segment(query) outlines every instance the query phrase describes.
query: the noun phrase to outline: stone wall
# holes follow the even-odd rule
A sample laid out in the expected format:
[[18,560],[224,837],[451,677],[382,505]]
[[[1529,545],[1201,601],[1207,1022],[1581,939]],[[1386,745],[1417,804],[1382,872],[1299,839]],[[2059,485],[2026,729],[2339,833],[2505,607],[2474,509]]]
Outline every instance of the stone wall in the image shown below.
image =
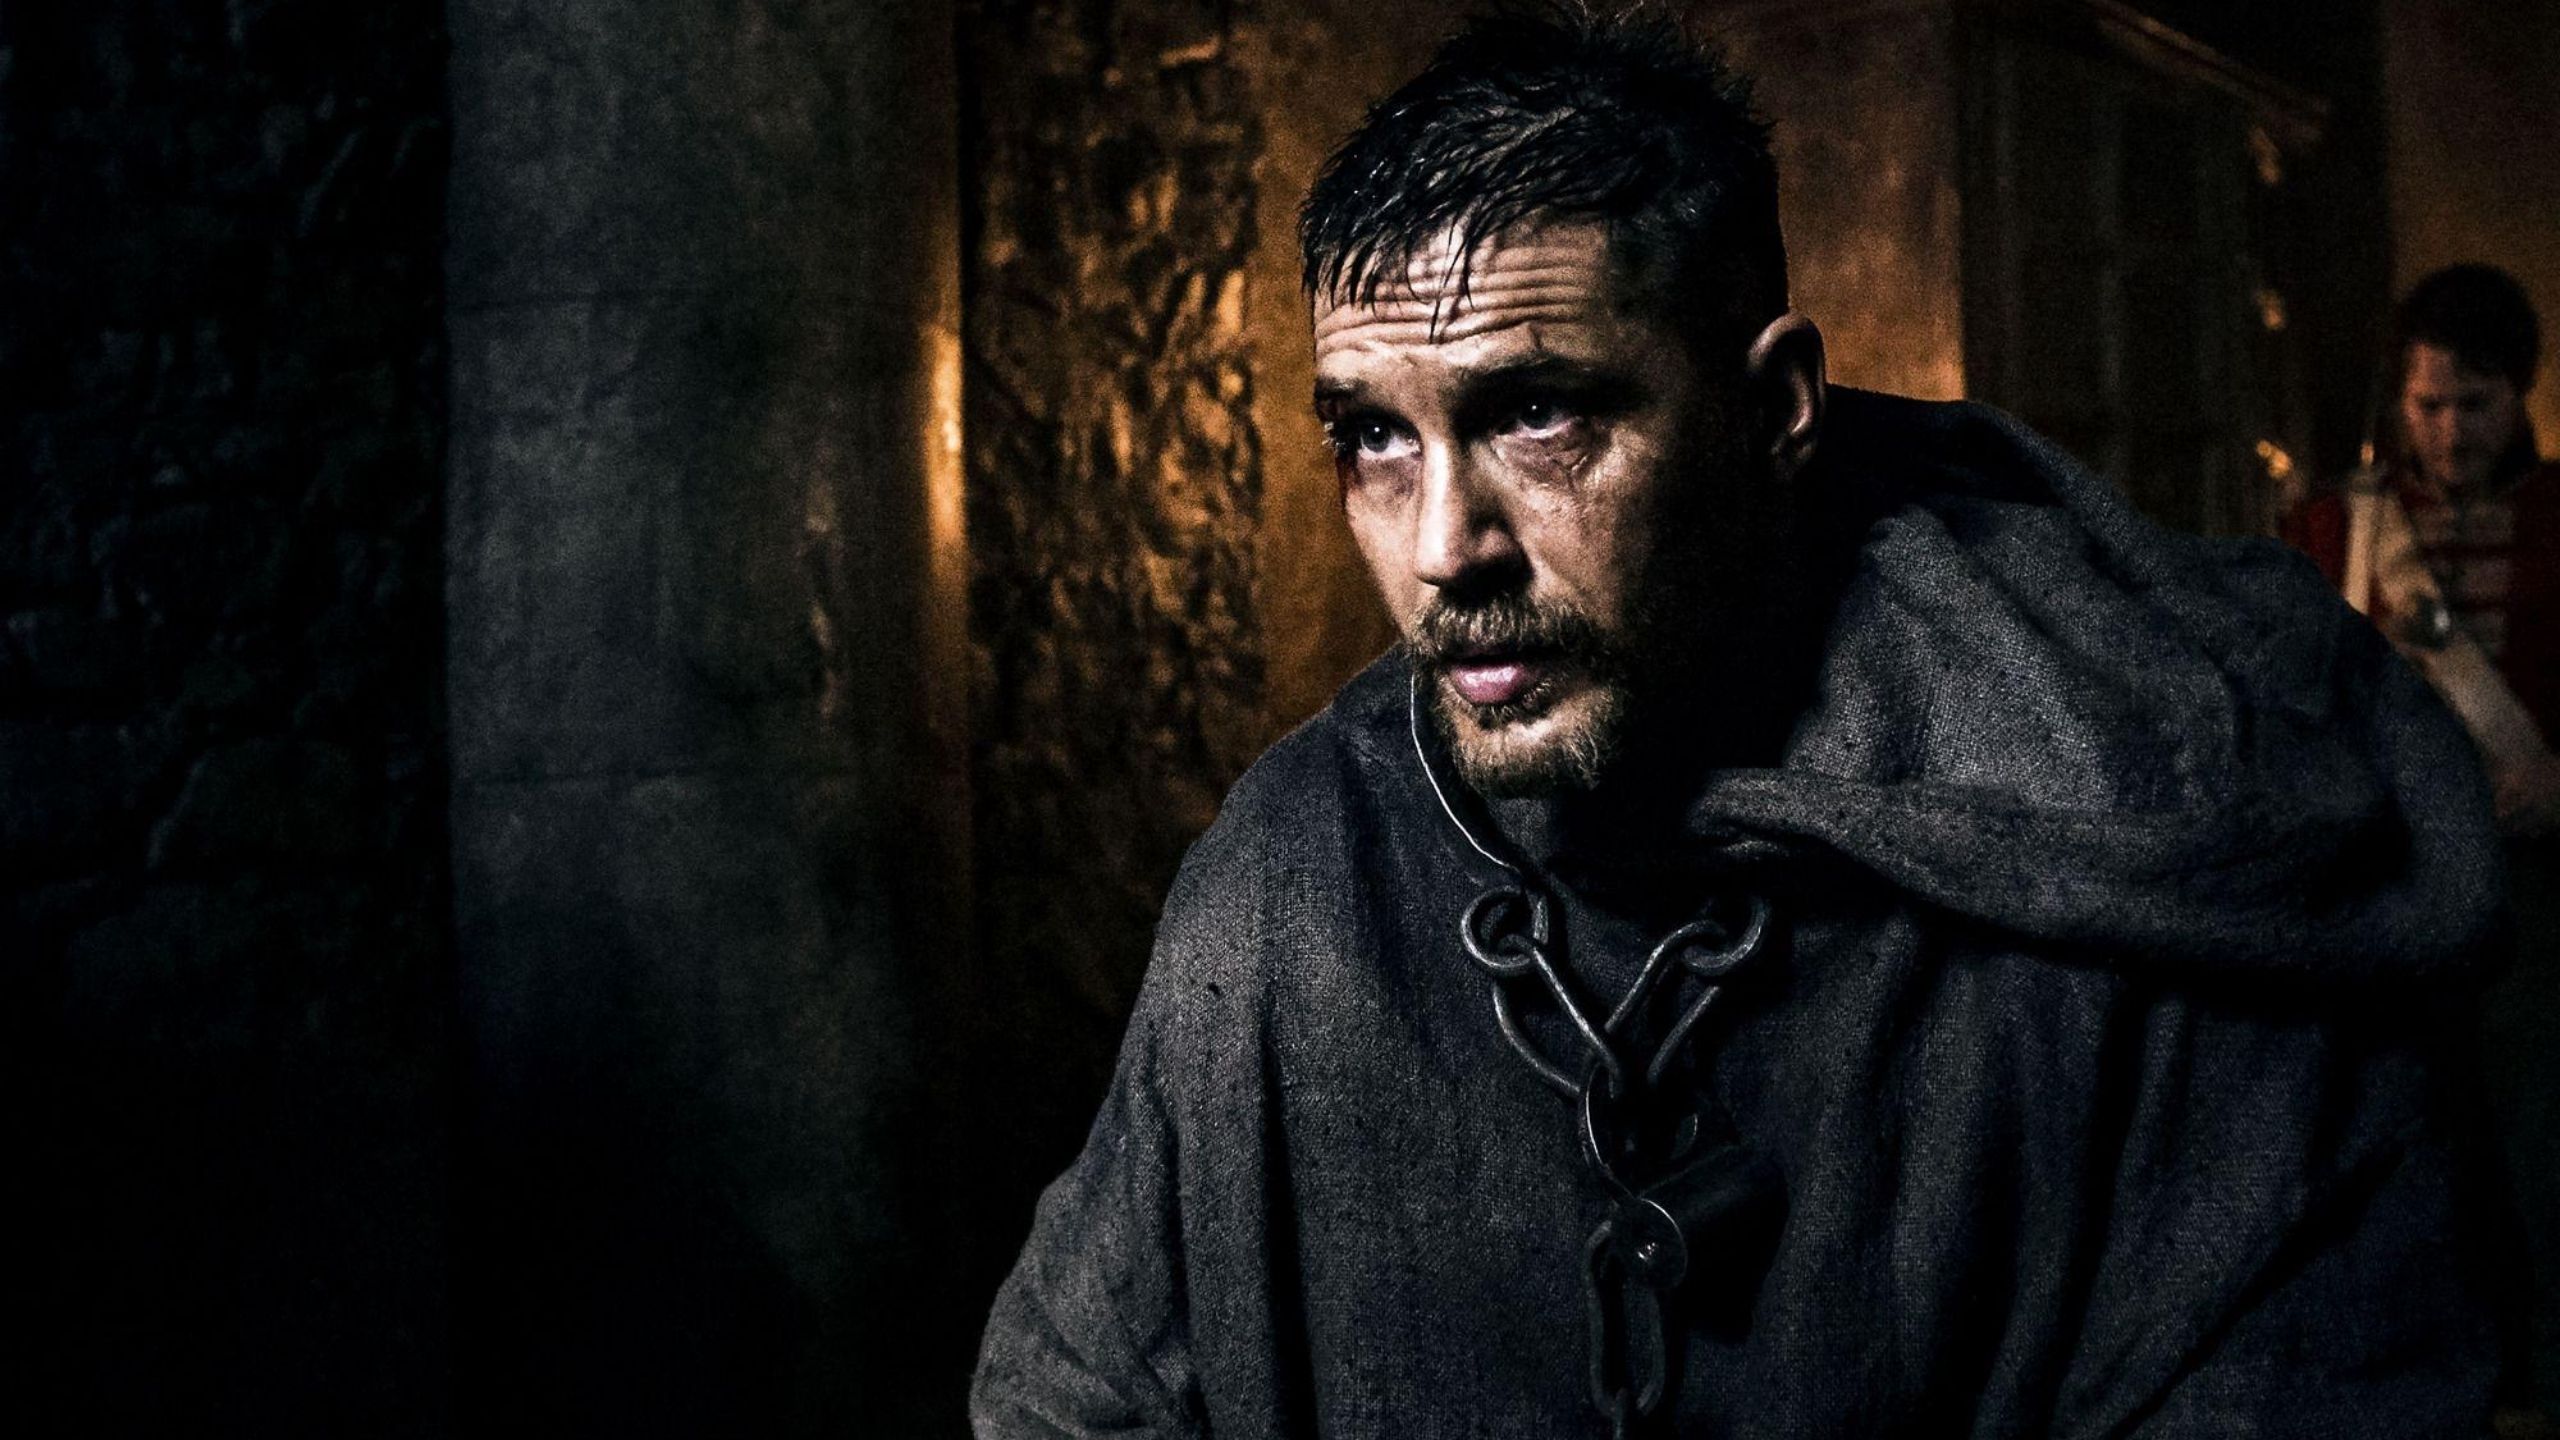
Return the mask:
[[979,1315],[956,1316],[937,1218],[935,1055],[966,928],[964,613],[957,442],[958,258],[951,11],[938,0],[449,0],[452,151],[447,289],[453,367],[448,542],[454,915],[468,1121],[457,1234],[464,1433],[758,1436],[951,1433]]
[[1949,6],[1731,6],[1733,20],[1713,28],[1733,65],[1754,79],[1755,102],[1773,121],[1793,303],[1822,327],[1832,382],[1937,400],[1965,396],[1956,18]]
[[1259,743],[1264,644],[1253,600],[1262,481],[1244,272],[1256,235],[1257,104],[1236,46],[1247,7],[1196,0],[1160,3],[980,1],[962,11],[965,407],[973,637],[978,939],[990,1006],[1018,1026],[991,1113],[1008,1136],[997,1164],[1019,1177],[1053,1174],[1082,1130],[1145,959],[1156,912],[1179,857]]
[[5,1311],[17,1324],[9,1414],[75,1421],[78,1433],[435,1433],[443,1427],[446,948],[438,541],[443,372],[438,264],[442,171],[440,5],[103,0],[0,9],[0,697],[0,1049],[12,1190],[39,1209],[13,1224]]

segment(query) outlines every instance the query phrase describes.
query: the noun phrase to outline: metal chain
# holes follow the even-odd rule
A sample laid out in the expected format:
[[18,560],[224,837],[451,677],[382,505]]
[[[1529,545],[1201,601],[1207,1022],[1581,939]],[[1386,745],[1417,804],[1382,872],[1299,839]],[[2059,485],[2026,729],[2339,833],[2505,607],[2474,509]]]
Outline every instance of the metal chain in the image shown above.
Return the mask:
[[[1653,948],[1640,972],[1605,1019],[1595,1023],[1554,954],[1553,903],[1524,876],[1514,883],[1489,887],[1461,913],[1460,939],[1468,955],[1494,982],[1492,993],[1498,1028],[1522,1060],[1560,1095],[1578,1100],[1587,1086],[1569,1066],[1543,1051],[1520,1023],[1511,992],[1521,982],[1534,978],[1569,1022],[1611,1095],[1622,1099],[1657,1087],[1731,974],[1761,949],[1771,914],[1766,899],[1747,895],[1748,915],[1738,928],[1706,914],[1670,932]],[[1696,992],[1646,1060],[1639,1080],[1624,1050],[1665,981],[1676,972],[1699,982]]]
[[[1497,1026],[1516,1053],[1547,1084],[1578,1103],[1584,1160],[1613,1197],[1610,1211],[1586,1242],[1584,1266],[1590,1397],[1618,1437],[1658,1415],[1669,1392],[1670,1302],[1689,1273],[1691,1241],[1720,1217],[1748,1208],[1770,1184],[1765,1164],[1733,1144],[1700,1147],[1700,1116],[1684,1112],[1649,1144],[1640,1119],[1667,1111],[1661,1081],[1732,973],[1761,949],[1770,919],[1766,900],[1750,896],[1748,918],[1737,928],[1705,915],[1665,936],[1605,1021],[1594,1024],[1554,953],[1552,901],[1524,883],[1491,887],[1464,911],[1459,929],[1465,950],[1491,980]],[[1554,1002],[1592,1058],[1581,1081],[1535,1042],[1519,1021],[1511,992],[1533,978]],[[1697,989],[1639,1071],[1625,1051],[1661,985],[1675,972],[1696,979]]]
[[[1416,755],[1441,810],[1468,845],[1507,876],[1480,894],[1460,915],[1459,936],[1467,955],[1490,979],[1496,1025],[1508,1044],[1539,1079],[1577,1106],[1584,1159],[1610,1195],[1610,1211],[1586,1240],[1584,1260],[1589,1394],[1615,1440],[1627,1440],[1661,1413],[1671,1391],[1673,1299],[1696,1269],[1697,1247],[1706,1242],[1747,1243],[1749,1218],[1782,1203],[1780,1181],[1768,1162],[1736,1142],[1703,1142],[1703,1115],[1677,1103],[1662,1082],[1731,976],[1763,949],[1772,911],[1763,896],[1746,895],[1747,913],[1737,926],[1709,911],[1672,931],[1652,948],[1634,981],[1602,1020],[1578,996],[1560,955],[1553,902],[1541,884],[1468,827],[1437,774],[1423,732],[1419,673],[1409,694],[1409,723]],[[1542,1048],[1523,1026],[1513,992],[1543,990],[1585,1051],[1585,1064],[1574,1068]],[[1634,1051],[1661,997],[1692,989],[1648,1056]]]

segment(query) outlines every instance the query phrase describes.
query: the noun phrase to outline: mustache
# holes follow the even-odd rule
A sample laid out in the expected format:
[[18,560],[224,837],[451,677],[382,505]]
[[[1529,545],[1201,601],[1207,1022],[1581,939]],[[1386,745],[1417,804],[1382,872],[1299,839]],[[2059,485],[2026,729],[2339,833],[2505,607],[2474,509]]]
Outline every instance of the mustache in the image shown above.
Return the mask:
[[1442,665],[1483,653],[1553,652],[1561,654],[1598,673],[1619,670],[1616,648],[1598,625],[1571,607],[1540,604],[1515,591],[1464,605],[1436,596],[1418,617],[1411,645],[1423,661]]

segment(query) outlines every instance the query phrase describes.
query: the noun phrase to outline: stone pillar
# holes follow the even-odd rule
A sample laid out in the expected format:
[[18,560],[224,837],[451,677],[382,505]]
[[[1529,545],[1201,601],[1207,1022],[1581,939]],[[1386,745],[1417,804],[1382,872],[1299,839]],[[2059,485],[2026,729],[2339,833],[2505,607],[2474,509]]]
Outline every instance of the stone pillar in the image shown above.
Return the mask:
[[931,1021],[943,1012],[966,903],[965,620],[959,474],[955,108],[948,4],[920,0],[453,0],[451,69],[449,585],[454,884],[467,1072],[464,1274],[457,1299],[471,1421],[589,1433],[906,1433],[956,1413],[967,1318],[920,1313],[912,1296]]

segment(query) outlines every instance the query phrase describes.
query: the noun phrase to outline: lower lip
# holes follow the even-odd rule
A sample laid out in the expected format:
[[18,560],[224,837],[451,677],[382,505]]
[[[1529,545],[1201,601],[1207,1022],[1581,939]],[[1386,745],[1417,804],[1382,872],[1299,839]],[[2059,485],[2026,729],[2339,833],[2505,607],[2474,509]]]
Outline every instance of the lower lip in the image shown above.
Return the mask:
[[1543,674],[1541,666],[1512,658],[1499,661],[1451,663],[1446,669],[1450,682],[1461,698],[1475,706],[1496,706],[1517,702],[1534,687]]

